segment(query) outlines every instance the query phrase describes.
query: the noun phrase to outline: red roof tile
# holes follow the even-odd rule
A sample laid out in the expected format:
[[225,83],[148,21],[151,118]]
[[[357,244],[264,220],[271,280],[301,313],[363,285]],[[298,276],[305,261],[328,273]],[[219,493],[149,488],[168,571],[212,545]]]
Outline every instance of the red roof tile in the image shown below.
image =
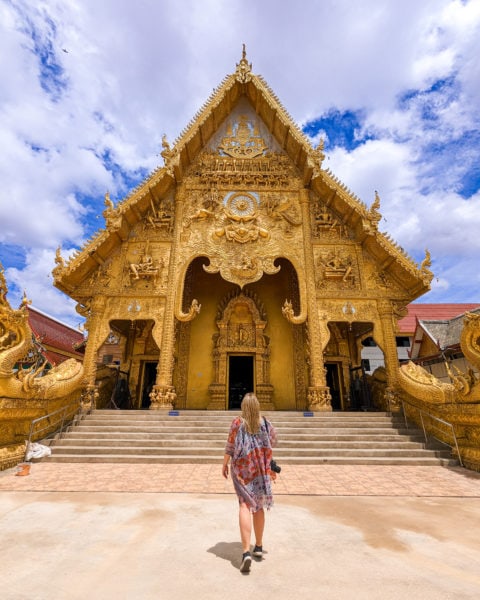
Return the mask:
[[84,338],[82,333],[67,325],[62,323],[32,307],[28,305],[29,317],[29,324],[34,334],[39,340],[42,345],[52,348],[48,353],[48,359],[57,364],[69,357],[77,357],[83,360],[83,354],[75,350],[74,345],[82,342]]
[[398,322],[399,332],[403,334],[413,334],[416,327],[416,319],[440,320],[449,319],[460,315],[467,311],[480,307],[480,303],[441,303],[437,304],[419,303],[412,303],[408,305],[408,315]]

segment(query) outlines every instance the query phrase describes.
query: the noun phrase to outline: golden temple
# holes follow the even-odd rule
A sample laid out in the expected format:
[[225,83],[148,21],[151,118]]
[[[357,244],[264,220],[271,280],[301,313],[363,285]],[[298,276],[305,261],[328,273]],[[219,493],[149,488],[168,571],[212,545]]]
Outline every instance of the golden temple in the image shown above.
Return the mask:
[[350,368],[360,363],[361,340],[372,335],[384,352],[388,386],[395,391],[398,366],[394,325],[408,303],[428,290],[431,277],[428,259],[419,267],[378,228],[380,199],[376,193],[371,207],[367,207],[323,167],[323,147],[313,148],[263,79],[253,73],[244,51],[234,73],[226,78],[172,147],[164,137],[162,154],[164,164],[116,206],[107,193],[104,214],[106,225],[68,264],[58,255],[54,284],[78,302],[78,311],[87,318],[88,339],[84,364],[88,386],[95,389],[97,353],[111,330],[124,341],[120,370],[128,373],[130,394],[139,409],[148,385],[152,409],[227,409],[235,406],[241,393],[254,388],[264,409],[329,411],[332,407],[331,387],[335,387],[338,408],[347,408]]
[[234,73],[228,75],[173,145],[163,138],[163,164],[125,198],[116,204],[107,192],[104,211],[105,225],[68,262],[57,251],[54,285],[76,301],[78,312],[85,317],[87,334],[81,395],[83,405],[107,404],[99,382],[99,353],[108,337],[114,336],[120,348],[118,370],[126,375],[132,408],[226,410],[238,407],[244,392],[254,390],[264,410],[330,411],[351,409],[349,396],[353,374],[361,365],[362,341],[371,336],[383,353],[382,390],[375,399],[377,409],[398,409],[403,381],[413,381],[399,370],[396,341],[397,323],[406,313],[406,305],[429,290],[432,277],[429,252],[419,266],[389,236],[379,230],[380,199],[376,191],[369,208],[324,167],[323,143],[314,149],[262,77],[254,74],[244,51]]

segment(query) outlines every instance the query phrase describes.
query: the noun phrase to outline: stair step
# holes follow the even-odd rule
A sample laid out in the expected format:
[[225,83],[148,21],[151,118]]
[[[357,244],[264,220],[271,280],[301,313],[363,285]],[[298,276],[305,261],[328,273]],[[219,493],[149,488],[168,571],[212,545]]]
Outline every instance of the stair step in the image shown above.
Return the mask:
[[[91,447],[105,447],[109,448],[118,447],[139,448],[165,448],[172,447],[195,448],[202,444],[210,448],[221,449],[225,448],[225,439],[212,440],[208,439],[187,439],[181,440],[175,439],[167,440],[163,439],[157,440],[140,439],[136,440],[114,439],[78,439],[73,437],[56,441],[55,447],[62,448],[76,447],[80,448]],[[424,443],[407,441],[387,442],[372,440],[367,442],[355,441],[283,441],[278,451],[296,449],[300,451],[325,449],[325,450],[349,448],[356,449],[409,449],[424,449]]]
[[[181,411],[176,417],[164,411],[127,411],[97,410],[67,431],[61,438],[51,442],[52,455],[44,460],[55,462],[198,463],[216,463],[221,462],[227,436],[232,419],[240,413],[219,411]],[[425,449],[423,432],[417,429],[406,429],[403,419],[384,413],[363,412],[341,413],[316,413],[312,418],[297,412],[271,412],[264,414],[274,423],[279,439],[279,447],[275,449],[275,455],[282,464],[452,464],[451,452],[447,447]]]
[[[199,446],[187,447],[183,446],[155,447],[138,446],[134,448],[114,445],[110,446],[75,446],[60,446],[62,454],[84,454],[87,447],[89,453],[94,454],[149,454],[154,455],[158,454],[173,455],[183,453],[188,450],[193,450],[195,455],[216,458],[223,455],[222,449],[209,446]],[[322,456],[328,457],[332,455],[341,456],[369,456],[373,457],[378,455],[385,456],[402,456],[415,457],[440,455],[440,451],[435,450],[390,448],[386,449],[370,448],[324,448],[320,449],[310,448],[297,448],[294,453],[294,457],[299,458],[303,456],[317,457]],[[291,456],[290,450],[282,448],[275,448],[275,457]]]
[[[102,463],[163,464],[216,464],[221,465],[221,459],[214,460],[194,455],[184,454],[172,456],[158,455],[91,455],[87,454],[81,455],[65,455],[59,453],[41,460],[48,462],[81,463]],[[282,458],[282,465],[313,465],[326,464],[349,465],[386,465],[431,466],[457,466],[459,461],[449,458],[440,458],[380,457],[344,457],[332,456],[328,457],[303,458],[296,461],[291,458]]]

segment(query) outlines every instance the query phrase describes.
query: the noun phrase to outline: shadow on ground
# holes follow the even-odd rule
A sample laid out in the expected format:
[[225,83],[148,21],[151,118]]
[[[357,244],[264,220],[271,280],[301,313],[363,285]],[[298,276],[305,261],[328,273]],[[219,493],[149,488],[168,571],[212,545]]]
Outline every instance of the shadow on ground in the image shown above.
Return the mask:
[[212,547],[206,551],[213,554],[219,558],[229,561],[233,567],[237,569],[240,567],[242,556],[242,546],[240,542],[219,542]]

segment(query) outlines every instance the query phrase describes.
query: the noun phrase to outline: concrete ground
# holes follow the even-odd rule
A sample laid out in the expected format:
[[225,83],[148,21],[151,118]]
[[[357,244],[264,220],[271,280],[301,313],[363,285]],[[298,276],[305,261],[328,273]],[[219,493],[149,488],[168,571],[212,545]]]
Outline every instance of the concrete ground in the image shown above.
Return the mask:
[[63,600],[89,599],[113,600],[261,598],[274,599],[321,598],[327,600],[392,600],[407,598],[411,600],[472,600],[480,598],[480,475],[459,468],[431,467],[361,467],[322,465],[302,468],[285,465],[276,487],[276,505],[267,515],[263,561],[254,561],[249,575],[239,573],[241,553],[237,521],[237,502],[229,482],[222,481],[219,465],[114,465],[37,463],[27,477],[17,477],[15,468],[0,473],[0,596],[2,600]]

